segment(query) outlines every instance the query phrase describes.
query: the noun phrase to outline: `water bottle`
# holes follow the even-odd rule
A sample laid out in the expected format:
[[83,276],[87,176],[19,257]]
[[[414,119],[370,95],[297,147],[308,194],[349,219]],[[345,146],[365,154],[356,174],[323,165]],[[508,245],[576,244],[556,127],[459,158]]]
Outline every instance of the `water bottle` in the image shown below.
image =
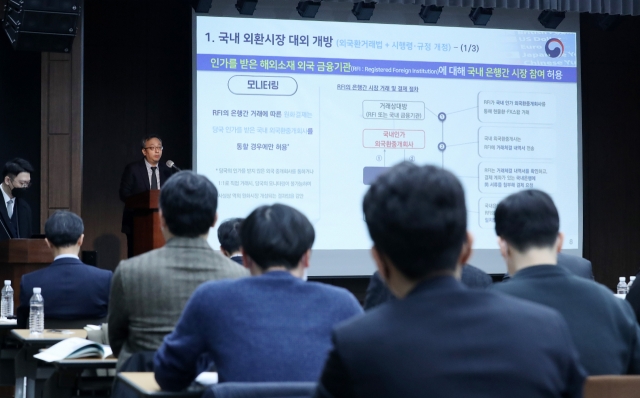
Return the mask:
[[627,287],[628,292],[630,290],[632,286],[635,281],[636,277],[634,276],[630,276],[630,280]]
[[44,302],[43,298],[41,294],[41,288],[35,287],[33,290],[33,295],[30,300],[29,328],[31,334],[42,334],[44,330]]
[[13,316],[14,311],[13,294],[13,290],[11,286],[11,280],[4,280],[4,286],[1,291],[0,314],[0,318],[5,319],[10,316]]
[[626,283],[626,278],[624,277],[619,277],[619,282],[617,286],[617,293],[620,294],[627,294],[628,290],[628,287]]

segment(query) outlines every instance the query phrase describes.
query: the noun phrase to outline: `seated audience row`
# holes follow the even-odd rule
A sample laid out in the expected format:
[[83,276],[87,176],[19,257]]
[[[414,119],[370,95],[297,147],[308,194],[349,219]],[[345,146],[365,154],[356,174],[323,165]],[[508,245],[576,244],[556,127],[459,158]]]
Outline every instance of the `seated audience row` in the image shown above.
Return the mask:
[[[121,262],[111,280],[111,272],[85,266],[76,258],[83,239],[82,220],[71,212],[56,212],[45,225],[46,236],[56,258],[51,267],[22,277],[21,308],[28,306],[30,288],[43,287],[46,317],[104,317],[111,283],[108,311],[110,342],[121,366],[132,353],[155,351],[154,368],[157,382],[166,390],[182,390],[212,363],[216,365],[220,381],[320,381],[316,397],[514,396],[580,397],[586,375],[640,373],[640,329],[630,305],[587,277],[584,265],[564,267],[558,257],[563,241],[557,209],[548,195],[536,190],[521,191],[502,200],[495,211],[495,226],[499,245],[511,278],[493,286],[487,273],[467,264],[474,240],[468,231],[464,191],[456,177],[442,168],[404,163],[392,168],[371,185],[363,201],[365,220],[374,245],[371,252],[377,267],[366,296],[366,315],[352,294],[343,289],[305,280],[316,232],[301,212],[282,204],[258,207],[245,219],[228,219],[218,230],[222,255],[213,251],[207,242],[209,230],[217,221],[217,189],[206,177],[190,172],[179,172],[163,184],[160,201],[162,231],[166,241],[164,247]],[[585,278],[574,275],[578,268]]]

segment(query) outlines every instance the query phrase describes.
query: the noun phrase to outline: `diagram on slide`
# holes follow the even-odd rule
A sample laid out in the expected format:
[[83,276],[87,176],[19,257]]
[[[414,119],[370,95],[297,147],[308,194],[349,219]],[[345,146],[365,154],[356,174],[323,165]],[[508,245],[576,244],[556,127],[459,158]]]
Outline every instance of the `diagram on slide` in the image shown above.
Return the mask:
[[[366,100],[362,103],[362,118],[379,120],[382,127],[385,123],[400,121],[409,128],[366,129],[362,131],[363,148],[372,149],[379,153],[375,159],[379,165],[363,167],[363,184],[369,185],[401,156],[400,160],[415,161],[418,154],[426,149],[427,142],[440,153],[434,157],[435,150],[427,151],[427,157],[419,156],[423,162],[445,166],[455,172],[458,165],[474,163],[478,172],[471,175],[457,173],[460,179],[477,181],[477,189],[467,189],[467,195],[482,196],[475,201],[475,206],[468,209],[471,217],[477,219],[479,227],[492,229],[495,207],[504,196],[522,189],[539,189],[554,194],[556,185],[555,161],[556,151],[556,133],[551,127],[555,124],[556,102],[553,94],[535,93],[481,92],[477,94],[477,106],[446,112],[430,108],[422,101]],[[474,148],[476,157],[461,159],[455,154],[462,146]],[[463,130],[449,128],[456,118],[465,120]],[[387,164],[387,152],[391,161]],[[469,188],[473,184],[464,184]]]

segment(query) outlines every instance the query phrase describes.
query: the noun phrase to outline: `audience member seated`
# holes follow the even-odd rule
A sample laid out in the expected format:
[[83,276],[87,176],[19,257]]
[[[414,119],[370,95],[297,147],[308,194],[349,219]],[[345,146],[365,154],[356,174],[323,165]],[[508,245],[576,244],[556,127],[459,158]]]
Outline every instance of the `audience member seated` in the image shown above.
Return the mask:
[[45,222],[45,230],[46,242],[54,255],[54,262],[45,268],[23,275],[21,280],[20,293],[20,306],[17,313],[25,316],[24,320],[20,319],[21,327],[26,325],[33,288],[40,286],[44,300],[44,314],[47,319],[73,320],[84,319],[98,319],[107,317],[112,272],[87,265],[80,261],[78,255],[84,239],[84,227],[82,219],[71,211],[58,210]]
[[199,287],[189,301],[175,331],[168,336],[156,354],[154,367],[156,380],[163,389],[173,391],[187,387],[196,377],[198,357],[205,352],[215,361],[220,382],[235,381],[266,382],[291,381],[317,381],[331,345],[331,330],[338,323],[362,313],[362,309],[353,295],[344,289],[304,280],[310,260],[312,246],[315,236],[313,226],[303,214],[288,206],[276,204],[255,209],[242,224],[240,232],[244,262],[254,277],[230,281],[209,282]]
[[372,253],[381,276],[398,299],[369,311],[365,315],[339,325],[333,333],[333,347],[320,380],[315,397],[404,397],[581,397],[585,376],[566,324],[558,312],[540,305],[482,289],[469,289],[456,279],[471,254],[472,236],[466,231],[467,215],[463,188],[455,176],[439,167],[414,165],[405,161],[384,173],[372,184],[365,196],[363,206],[366,222],[374,245]]
[[556,266],[556,257],[563,244],[563,234],[559,232],[560,222],[558,212],[551,198],[546,193],[536,190],[527,190],[511,195],[500,202],[495,211],[495,229],[499,239],[500,250],[513,277],[508,281],[493,286],[496,290],[554,308],[564,316],[584,367],[589,375],[640,374],[640,330],[633,311],[628,302],[615,297],[609,289],[597,283],[575,275],[564,268]]
[[244,219],[240,218],[233,218],[222,223],[218,228],[218,239],[220,243],[220,249],[222,254],[241,265],[244,265],[242,256],[239,232],[240,225]]
[[[366,293],[364,305],[364,310],[369,310],[394,298],[394,297],[380,276],[379,272],[375,271],[370,280]],[[473,288],[485,289],[493,283],[491,276],[480,269],[469,264],[465,264],[462,269],[461,277],[461,281],[466,287]]]
[[[590,280],[594,280],[591,261],[588,260],[581,257],[564,253],[557,253],[557,266],[564,268],[568,271],[573,274]],[[506,273],[502,280],[505,281],[510,278],[510,274]]]
[[174,175],[164,183],[160,195],[160,215],[162,232],[166,241],[165,246],[121,262],[117,268],[113,277],[109,317],[109,340],[114,353],[118,358],[118,367],[133,353],[143,351],[155,351],[162,343],[162,338],[173,330],[187,301],[198,285],[211,280],[248,276],[248,271],[236,263],[213,251],[207,242],[209,229],[215,224],[218,192],[213,184],[205,177],[189,171],[184,171]]

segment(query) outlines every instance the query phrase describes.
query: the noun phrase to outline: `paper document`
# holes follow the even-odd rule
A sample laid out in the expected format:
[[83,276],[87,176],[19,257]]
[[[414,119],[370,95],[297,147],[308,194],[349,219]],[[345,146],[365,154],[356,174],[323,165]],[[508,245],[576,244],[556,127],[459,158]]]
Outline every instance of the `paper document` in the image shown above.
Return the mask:
[[52,362],[65,359],[88,358],[95,357],[103,359],[113,354],[109,345],[102,345],[89,340],[75,337],[73,337],[61,341],[41,353],[34,355],[35,358],[48,362]]

